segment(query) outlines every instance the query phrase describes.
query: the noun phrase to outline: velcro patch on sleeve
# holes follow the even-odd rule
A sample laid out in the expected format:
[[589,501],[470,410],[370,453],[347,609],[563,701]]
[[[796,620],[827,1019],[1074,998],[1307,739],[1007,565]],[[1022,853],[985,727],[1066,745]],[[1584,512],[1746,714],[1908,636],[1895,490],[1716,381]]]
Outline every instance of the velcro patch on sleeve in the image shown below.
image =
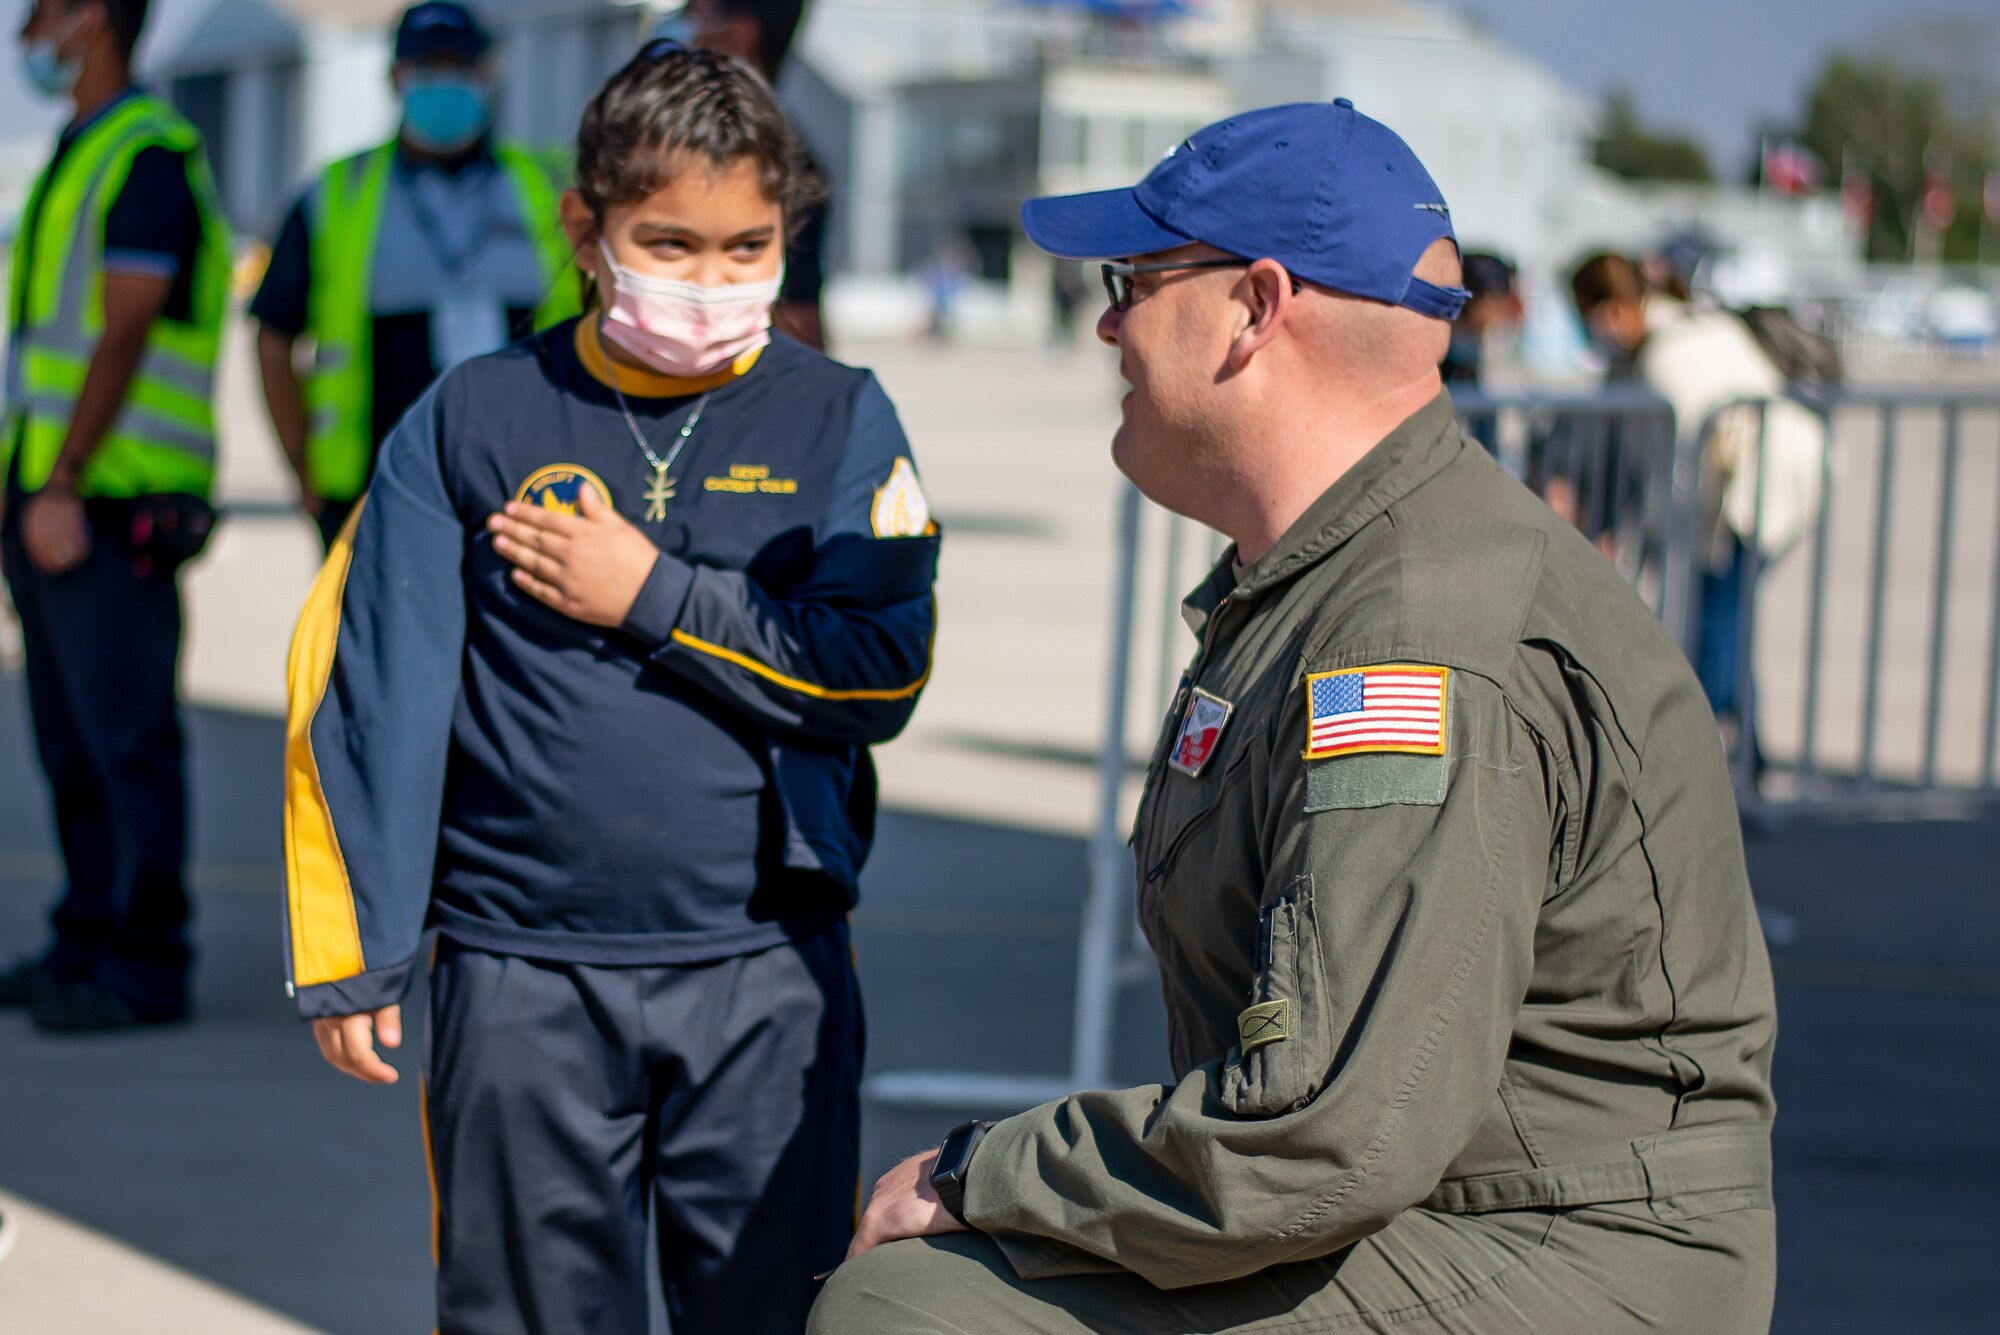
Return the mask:
[[1446,752],[1446,715],[1450,669],[1438,666],[1392,664],[1349,668],[1310,674],[1305,678],[1309,709],[1305,759],[1312,761],[1371,754],[1400,754],[1443,757]]
[[1288,999],[1281,998],[1253,1005],[1239,1014],[1238,1021],[1241,1054],[1246,1056],[1260,1047],[1290,1038],[1291,1003]]
[[1397,805],[1442,806],[1448,789],[1449,760],[1443,755],[1362,754],[1347,758],[1308,762],[1304,811],[1308,814],[1336,810],[1363,809]]

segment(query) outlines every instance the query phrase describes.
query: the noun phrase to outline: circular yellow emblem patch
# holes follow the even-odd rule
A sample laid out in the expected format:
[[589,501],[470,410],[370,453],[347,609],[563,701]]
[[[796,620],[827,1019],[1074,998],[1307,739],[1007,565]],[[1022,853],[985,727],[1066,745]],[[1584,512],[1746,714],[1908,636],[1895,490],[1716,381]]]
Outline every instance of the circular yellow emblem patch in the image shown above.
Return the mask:
[[513,499],[560,513],[575,514],[579,512],[581,489],[587,485],[595,490],[600,500],[608,507],[612,504],[611,494],[605,483],[591,470],[572,464],[555,464],[539,468],[520,485]]

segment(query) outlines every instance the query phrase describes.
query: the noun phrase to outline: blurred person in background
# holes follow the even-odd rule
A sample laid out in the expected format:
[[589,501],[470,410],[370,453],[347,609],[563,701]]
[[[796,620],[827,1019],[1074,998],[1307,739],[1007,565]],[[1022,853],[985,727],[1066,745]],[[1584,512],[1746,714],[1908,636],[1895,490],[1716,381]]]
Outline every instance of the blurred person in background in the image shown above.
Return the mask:
[[[576,313],[579,301],[558,216],[561,176],[554,161],[496,138],[491,130],[495,87],[488,32],[464,5],[432,0],[407,8],[397,26],[391,77],[403,109],[395,141],[331,165],[295,203],[279,231],[265,277],[249,311],[258,324],[258,357],[264,393],[276,435],[299,485],[302,504],[328,546],[368,484],[379,445],[399,419],[444,369]],[[312,343],[312,365],[300,372],[299,340]]]
[[1451,340],[1441,371],[1446,383],[1473,386],[1480,384],[1489,344],[1504,336],[1517,335],[1524,322],[1525,308],[1516,288],[1517,272],[1513,263],[1488,252],[1468,252],[1463,259],[1464,287],[1472,294],[1452,327]]
[[[715,50],[746,62],[776,87],[805,14],[807,0],[689,0],[680,10],[667,16],[656,28],[656,35],[695,48]],[[815,350],[826,349],[823,307],[829,199],[823,198],[806,212],[787,242],[781,296],[774,315],[774,328]],[[827,173],[808,153],[808,167],[824,181]]]
[[133,84],[132,55],[147,15],[147,0],[37,0],[20,33],[25,76],[44,98],[68,100],[74,113],[28,197],[13,245],[5,419],[0,432],[6,479],[0,550],[22,629],[29,700],[67,877],[48,951],[0,974],[0,1005],[29,1006],[38,1028],[62,1031],[101,1030],[177,1021],[189,1015],[189,908],[185,883],[186,796],[176,677],[182,622],[176,571],[206,540],[215,455],[214,374],[229,285],[229,240],[197,130],[167,104]]
[[1606,360],[1612,379],[1637,379],[1667,400],[1674,412],[1681,449],[1699,453],[1701,587],[1695,660],[1697,673],[1714,710],[1733,727],[1740,727],[1753,685],[1741,661],[1745,647],[1739,626],[1746,587],[1759,561],[1780,554],[1814,525],[1818,515],[1826,434],[1822,418],[1786,397],[1787,377],[1739,316],[1715,306],[1696,307],[1655,286],[1633,259],[1608,252],[1587,258],[1571,278],[1576,308]]

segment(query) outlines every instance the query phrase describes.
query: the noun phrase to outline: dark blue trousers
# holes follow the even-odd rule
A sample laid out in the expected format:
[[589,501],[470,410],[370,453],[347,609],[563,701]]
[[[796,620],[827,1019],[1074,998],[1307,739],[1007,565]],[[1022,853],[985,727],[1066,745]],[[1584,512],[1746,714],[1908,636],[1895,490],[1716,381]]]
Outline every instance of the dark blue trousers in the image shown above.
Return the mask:
[[656,1230],[664,1297],[675,1335],[798,1335],[818,1289],[813,1277],[837,1266],[853,1231],[858,1185],[858,1095],[863,1039],[861,1009],[844,926],[758,953],[695,966],[599,967],[495,955],[442,940],[431,971],[424,1102],[437,1200],[440,1335],[643,1335],[647,1328],[646,1247],[649,1215]]
[[62,979],[94,982],[119,993],[143,1013],[175,1014],[184,1008],[191,952],[187,936],[189,905],[185,889],[186,804],[183,738],[175,689],[182,625],[178,586],[173,573],[140,573],[116,535],[94,532],[92,553],[82,565],[53,578],[36,569],[21,546],[18,523],[22,498],[14,495],[0,543],[11,593],[22,626],[28,691],[39,758],[50,789],[67,884],[52,912],[54,938],[46,963]]

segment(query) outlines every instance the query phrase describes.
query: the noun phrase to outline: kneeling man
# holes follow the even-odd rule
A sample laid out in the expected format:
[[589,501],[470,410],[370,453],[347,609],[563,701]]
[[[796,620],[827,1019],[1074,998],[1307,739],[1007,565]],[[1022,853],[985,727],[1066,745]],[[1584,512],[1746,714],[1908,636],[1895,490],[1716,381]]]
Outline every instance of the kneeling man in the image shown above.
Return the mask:
[[1253,111],[1197,132],[1133,189],[1030,202],[1023,217],[1034,242],[1063,258],[1105,257],[1110,306],[1098,325],[1131,386],[1112,454],[1146,495],[1233,538],[1234,546],[1185,606],[1200,645],[1156,746],[1134,840],[1140,915],[1163,972],[1174,1083],[1075,1095],[991,1125],[971,1124],[885,1175],[812,1317],[814,1332],[1476,1332],[1765,1331],[1774,1291],[1770,1142],[1774,1000],[1718,731],[1691,668],[1660,625],[1593,547],[1461,437],[1437,372],[1463,292],[1449,210],[1399,137],[1341,102]]

